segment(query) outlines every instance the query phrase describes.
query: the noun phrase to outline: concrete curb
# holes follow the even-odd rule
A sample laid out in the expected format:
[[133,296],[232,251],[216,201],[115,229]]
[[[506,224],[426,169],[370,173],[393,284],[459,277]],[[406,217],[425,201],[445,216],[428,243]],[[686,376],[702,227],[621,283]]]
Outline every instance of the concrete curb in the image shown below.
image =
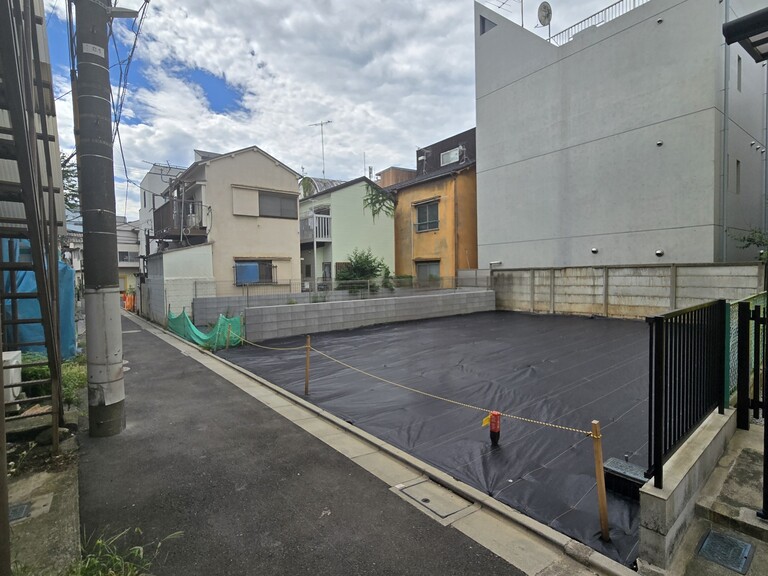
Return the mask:
[[496,500],[492,497],[454,478],[441,470],[424,462],[280,387],[259,376],[200,347],[132,313],[122,310],[134,322],[171,337],[203,354],[215,359],[225,365],[276,393],[293,403],[317,415],[414,469],[447,489],[468,500],[496,513],[511,522],[535,534],[568,556],[586,566],[600,571],[609,576],[637,576],[635,571],[605,556],[583,544],[547,526]]

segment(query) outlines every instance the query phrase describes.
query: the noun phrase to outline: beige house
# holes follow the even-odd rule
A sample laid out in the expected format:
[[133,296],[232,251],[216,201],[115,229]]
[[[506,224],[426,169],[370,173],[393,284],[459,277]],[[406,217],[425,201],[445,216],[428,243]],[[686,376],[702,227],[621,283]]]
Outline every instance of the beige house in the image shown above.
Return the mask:
[[[195,254],[195,258],[210,259],[210,266],[203,266],[213,276],[190,276],[187,280],[198,286],[191,294],[217,296],[242,295],[246,289],[255,292],[291,291],[291,281],[301,278],[298,217],[298,173],[257,147],[253,146],[224,154],[195,151],[195,162],[173,179],[163,194],[162,205],[153,207],[154,229],[149,241],[157,243],[158,252],[147,257],[147,285],[157,292],[159,283],[151,281],[151,270],[162,268],[152,261],[183,247],[186,254]],[[163,296],[164,310],[170,305],[174,314],[192,302],[172,302]],[[154,309],[158,309],[160,293],[152,295]],[[177,283],[185,279],[183,267],[174,279]],[[204,249],[190,251],[189,248],[206,245]]]

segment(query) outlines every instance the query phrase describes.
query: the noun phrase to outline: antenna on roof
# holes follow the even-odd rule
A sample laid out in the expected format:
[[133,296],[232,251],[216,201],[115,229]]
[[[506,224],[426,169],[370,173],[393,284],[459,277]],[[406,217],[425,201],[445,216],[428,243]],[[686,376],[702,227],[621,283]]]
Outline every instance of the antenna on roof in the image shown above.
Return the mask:
[[323,131],[324,125],[328,124],[332,122],[332,120],[328,120],[324,121],[320,121],[319,123],[310,124],[311,127],[316,126],[320,126],[321,136],[322,158],[322,170],[323,178],[325,178],[325,172],[324,149],[324,133]]

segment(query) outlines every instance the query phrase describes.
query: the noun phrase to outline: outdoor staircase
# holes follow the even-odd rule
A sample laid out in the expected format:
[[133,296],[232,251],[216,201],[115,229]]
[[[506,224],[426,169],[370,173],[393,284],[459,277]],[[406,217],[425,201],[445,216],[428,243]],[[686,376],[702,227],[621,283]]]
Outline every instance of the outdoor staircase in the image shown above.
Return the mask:
[[[0,270],[2,274],[0,285],[0,336],[2,340],[5,423],[26,418],[48,416],[52,426],[53,453],[58,452],[58,428],[63,419],[61,396],[61,367],[58,320],[58,235],[63,209],[57,214],[57,200],[63,191],[54,186],[58,177],[58,148],[55,144],[55,106],[49,65],[42,63],[40,50],[46,44],[37,36],[44,27],[42,14],[33,13],[42,3],[13,0],[0,0],[0,245]],[[6,354],[30,345],[44,346],[46,352],[33,359],[6,366]],[[8,383],[10,371],[23,372],[27,368],[46,366],[51,376]],[[22,342],[19,337],[19,327],[26,324],[42,325],[43,339],[37,342]],[[19,291],[17,282],[20,275],[34,273],[35,291]],[[31,317],[20,311],[22,301],[32,299],[39,303],[39,315]],[[6,402],[6,391],[20,389],[24,393]],[[22,13],[22,6],[31,8],[28,13]]]

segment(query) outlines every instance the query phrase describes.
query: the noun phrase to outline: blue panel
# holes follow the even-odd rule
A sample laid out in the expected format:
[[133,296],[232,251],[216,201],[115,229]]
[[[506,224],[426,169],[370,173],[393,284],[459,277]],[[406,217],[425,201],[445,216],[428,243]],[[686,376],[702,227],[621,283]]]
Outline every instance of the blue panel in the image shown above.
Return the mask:
[[236,284],[239,285],[257,283],[259,282],[259,262],[238,262],[235,264],[236,276]]

